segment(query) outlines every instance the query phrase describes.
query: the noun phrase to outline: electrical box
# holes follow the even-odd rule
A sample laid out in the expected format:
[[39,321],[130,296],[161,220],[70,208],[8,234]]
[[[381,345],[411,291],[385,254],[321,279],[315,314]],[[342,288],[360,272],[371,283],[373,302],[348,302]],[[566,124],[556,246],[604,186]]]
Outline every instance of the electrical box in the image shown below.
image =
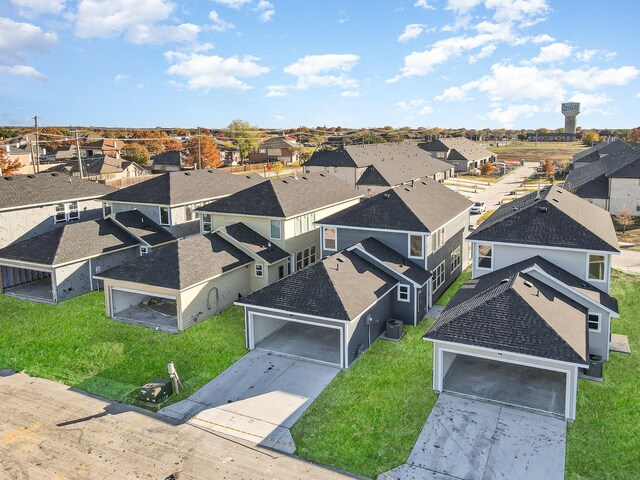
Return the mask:
[[170,379],[156,379],[142,386],[140,390],[140,397],[143,401],[153,403],[160,403],[167,399],[172,393],[172,385]]

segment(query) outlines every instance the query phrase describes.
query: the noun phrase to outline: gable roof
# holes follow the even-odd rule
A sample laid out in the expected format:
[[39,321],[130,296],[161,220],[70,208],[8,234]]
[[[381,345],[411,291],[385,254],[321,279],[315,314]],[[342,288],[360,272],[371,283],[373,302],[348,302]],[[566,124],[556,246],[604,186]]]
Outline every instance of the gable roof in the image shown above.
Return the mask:
[[574,194],[555,186],[548,186],[540,190],[540,199],[536,198],[538,192],[533,192],[502,206],[466,238],[470,240],[477,241],[500,242],[514,244],[547,246],[573,249],[618,252],[618,242],[609,213]]
[[573,163],[591,163],[598,160],[601,155],[614,154],[625,150],[629,147],[628,143],[618,139],[608,142],[601,142],[578,153],[573,156]]
[[178,240],[173,235],[142,213],[136,210],[129,210],[115,213],[110,216],[116,223],[120,225],[135,237],[139,239],[143,242],[151,246],[155,246]]
[[259,149],[269,148],[276,149],[290,149],[299,146],[296,142],[285,139],[287,138],[277,137],[272,137],[265,140],[260,144]]
[[288,253],[259,234],[243,223],[239,222],[234,224],[221,227],[215,231],[217,231],[225,233],[265,261],[270,264],[290,257]]
[[496,155],[480,144],[464,137],[449,137],[432,140],[431,142],[419,143],[418,147],[427,151],[452,151],[453,157],[448,157],[451,159],[472,161],[484,159]]
[[92,181],[53,172],[55,173],[45,173],[0,177],[0,210],[22,208],[30,206],[52,204],[82,199],[98,198],[116,191],[114,188]]
[[418,232],[432,232],[470,207],[473,203],[456,192],[431,179],[427,178],[414,183],[414,186],[400,186],[392,188],[341,211],[317,221],[317,225],[331,225],[349,227],[369,228]]
[[74,262],[82,259],[94,257],[121,249],[139,245],[136,239],[109,219],[99,219],[69,223],[39,235],[21,241],[15,242],[0,250],[0,259],[6,260],[27,262],[47,266],[56,266]]
[[170,150],[151,156],[152,165],[159,165],[176,166],[181,167],[184,163],[184,155],[182,151],[176,150]]
[[364,254],[363,258],[371,263],[372,261],[383,265],[387,268],[421,286],[425,284],[432,276],[431,272],[421,267],[373,237],[369,237],[347,249],[356,253],[360,252]]
[[544,283],[526,274],[516,272],[482,288],[473,288],[474,295],[463,301],[448,305],[424,336],[423,339],[446,341],[579,364],[587,364],[588,344],[587,309]]
[[133,261],[113,268],[102,273],[99,278],[119,280],[177,290],[182,290],[252,262],[250,257],[216,233],[211,233],[204,235],[194,235],[178,241],[139,257]]
[[321,208],[359,198],[364,195],[333,175],[320,173],[310,173],[296,179],[291,177],[264,181],[236,193],[228,197],[217,200],[196,210],[196,211],[282,218],[287,218],[317,210]]
[[[121,173],[135,162],[130,161],[107,154],[108,155],[94,155],[82,159],[84,169],[86,174],[91,175],[99,175],[115,173]],[[78,173],[79,169],[77,159],[60,165],[57,165],[49,169],[49,171],[61,171],[73,173]],[[142,167],[135,165],[138,169],[142,170]]]
[[274,283],[243,298],[237,304],[277,309],[289,312],[347,321],[353,320],[383,296],[399,282],[394,278],[371,264],[353,252],[343,251],[327,257]]
[[211,200],[229,195],[264,181],[261,177],[254,175],[233,175],[214,169],[203,169],[199,170],[174,172],[152,176],[149,180],[123,188],[105,196],[102,200],[109,201],[127,203],[153,204],[174,206]]

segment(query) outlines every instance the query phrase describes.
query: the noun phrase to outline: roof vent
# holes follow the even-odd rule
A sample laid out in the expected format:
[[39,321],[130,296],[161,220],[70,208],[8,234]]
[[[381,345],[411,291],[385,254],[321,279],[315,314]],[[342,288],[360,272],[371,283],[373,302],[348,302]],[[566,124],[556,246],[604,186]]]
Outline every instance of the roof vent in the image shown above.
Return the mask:
[[552,200],[557,203],[559,203],[559,200],[555,198],[552,199]]
[[339,257],[337,259],[338,262],[343,263],[344,261],[345,260]]
[[305,176],[300,177],[305,180],[307,180],[309,179]]
[[282,180],[283,183],[288,184],[288,181],[286,180]]
[[530,288],[534,287],[532,286],[534,285],[530,282],[525,280],[524,283],[524,285]]
[[405,190],[409,192],[411,191],[411,189],[406,187],[405,186]]
[[210,173],[213,173],[213,170],[211,169],[206,170]]
[[6,180],[13,180],[13,177],[11,176],[2,177]]
[[189,176],[192,174],[189,172],[184,172],[184,175]]
[[501,280],[500,281],[499,283],[501,284],[501,285],[509,282],[509,278],[505,278]]
[[322,173],[320,173],[318,174],[322,177],[326,176]]
[[386,199],[390,198],[391,195],[389,193],[385,193],[381,196],[384,196],[382,197]]
[[545,205],[545,207],[539,207],[539,211],[543,213],[545,213],[549,210],[548,209]]
[[51,176],[56,177],[60,174],[57,173],[51,173]]
[[35,175],[31,174],[29,174],[28,173],[27,178],[31,178],[31,179],[35,178]]

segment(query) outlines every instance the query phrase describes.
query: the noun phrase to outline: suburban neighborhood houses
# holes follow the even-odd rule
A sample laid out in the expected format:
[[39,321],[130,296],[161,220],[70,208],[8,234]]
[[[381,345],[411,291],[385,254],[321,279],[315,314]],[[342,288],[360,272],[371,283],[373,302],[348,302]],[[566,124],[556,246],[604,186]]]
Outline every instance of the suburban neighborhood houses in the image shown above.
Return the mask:
[[280,0],[212,0],[207,2],[76,0],[6,0],[0,8],[0,479],[321,480],[640,480],[640,125],[640,58],[637,53],[638,5],[613,0],[604,6],[554,0],[397,0],[393,2],[284,2]]

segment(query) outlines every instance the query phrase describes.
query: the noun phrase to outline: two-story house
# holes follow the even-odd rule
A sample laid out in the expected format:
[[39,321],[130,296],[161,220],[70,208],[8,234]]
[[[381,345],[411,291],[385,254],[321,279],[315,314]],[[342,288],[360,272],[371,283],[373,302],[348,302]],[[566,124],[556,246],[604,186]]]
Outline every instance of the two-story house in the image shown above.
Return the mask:
[[449,391],[553,413],[569,420],[575,419],[578,377],[602,379],[602,364],[608,359],[612,319],[619,316],[617,302],[609,294],[611,258],[619,249],[611,218],[605,211],[559,187],[548,187],[502,206],[467,238],[472,245],[473,261],[472,280],[464,284],[423,338],[434,343],[433,368],[433,388],[438,392]]
[[418,147],[430,153],[439,159],[453,166],[456,172],[465,172],[469,170],[479,168],[487,162],[495,162],[497,158],[496,154],[488,150],[481,145],[471,140],[464,137],[449,137],[447,138],[441,138],[418,144]]
[[320,230],[313,223],[358,203],[363,195],[331,175],[318,173],[294,177],[268,180],[196,209],[200,216],[202,233],[212,232],[221,227],[241,222],[274,244],[290,254],[289,273],[306,267],[320,258]]
[[143,182],[114,191],[102,198],[105,217],[112,213],[130,210],[138,210],[163,227],[177,238],[200,233],[200,222],[195,213],[195,209],[216,199],[222,198],[264,181],[261,177],[254,175],[233,175],[214,169],[204,169],[200,170],[173,172],[155,176]]
[[41,173],[6,177],[0,178],[0,248],[8,245],[13,242],[30,238],[71,222],[98,218],[102,216],[102,208],[101,197],[116,191],[112,188],[95,182],[59,173]]
[[236,302],[245,307],[246,344],[249,349],[258,348],[348,368],[389,326],[401,329],[403,324],[416,325],[426,313],[429,306],[464,269],[468,256],[464,251],[463,239],[469,220],[469,201],[433,180],[428,179],[412,187],[397,187],[315,222],[322,227],[322,260]]
[[440,160],[436,159],[426,152],[413,145],[403,142],[397,143],[357,145],[342,146],[334,150],[316,151],[304,165],[305,173],[320,172],[328,173],[341,179],[351,186],[371,196],[398,185],[410,184],[425,178],[431,178],[440,182],[454,175],[452,166]]
[[263,163],[282,162],[286,164],[299,161],[299,150],[301,146],[293,140],[281,137],[272,137],[262,142],[258,148],[258,152],[253,152],[249,154],[249,163]]

